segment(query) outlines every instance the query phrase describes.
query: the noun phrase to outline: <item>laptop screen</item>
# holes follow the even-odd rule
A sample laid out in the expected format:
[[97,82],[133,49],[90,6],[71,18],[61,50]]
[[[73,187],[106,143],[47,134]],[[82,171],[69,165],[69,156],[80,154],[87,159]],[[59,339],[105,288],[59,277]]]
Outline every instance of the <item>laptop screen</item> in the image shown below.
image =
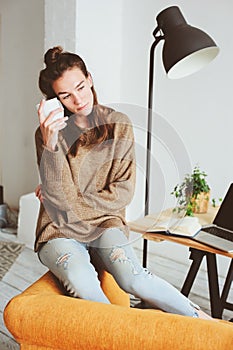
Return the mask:
[[224,199],[213,222],[216,225],[224,228],[233,231],[233,184],[231,184]]

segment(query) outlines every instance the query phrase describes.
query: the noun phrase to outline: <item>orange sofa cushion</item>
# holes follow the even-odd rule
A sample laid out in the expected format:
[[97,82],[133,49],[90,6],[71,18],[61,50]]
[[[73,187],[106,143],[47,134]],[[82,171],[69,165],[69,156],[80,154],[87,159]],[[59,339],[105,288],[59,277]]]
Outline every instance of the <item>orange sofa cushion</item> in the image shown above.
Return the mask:
[[[165,313],[161,311],[134,309],[128,307],[129,297],[122,291],[118,294],[119,290],[111,276],[106,273],[103,274],[103,288],[105,283],[116,287],[118,291],[112,301],[119,305],[111,305],[73,298],[64,295],[61,286],[51,274],[48,273],[21,294],[15,297],[9,302],[4,311],[4,317],[5,323],[11,333],[21,345],[21,350],[127,350],[214,350],[228,350],[232,348],[233,340],[233,327],[232,323],[222,321],[216,322]],[[114,294],[110,287],[109,291]]]

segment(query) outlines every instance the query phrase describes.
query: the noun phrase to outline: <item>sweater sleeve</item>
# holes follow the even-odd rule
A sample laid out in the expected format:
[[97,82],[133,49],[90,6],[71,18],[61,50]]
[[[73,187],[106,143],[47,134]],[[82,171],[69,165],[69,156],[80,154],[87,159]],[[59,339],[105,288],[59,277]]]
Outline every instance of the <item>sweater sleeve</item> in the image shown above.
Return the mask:
[[[43,196],[45,200],[43,204],[48,212],[56,210],[64,212],[69,211],[71,207],[70,202],[64,192],[64,167],[67,171],[68,167],[66,157],[66,151],[59,142],[56,151],[53,152],[49,150],[43,145],[43,141],[41,133],[39,129],[37,129],[35,136],[36,149],[37,153],[37,161],[39,169],[40,176],[42,184],[42,188]],[[75,191],[75,190],[71,175],[69,169],[66,173],[66,183],[69,182],[69,186],[71,191]]]

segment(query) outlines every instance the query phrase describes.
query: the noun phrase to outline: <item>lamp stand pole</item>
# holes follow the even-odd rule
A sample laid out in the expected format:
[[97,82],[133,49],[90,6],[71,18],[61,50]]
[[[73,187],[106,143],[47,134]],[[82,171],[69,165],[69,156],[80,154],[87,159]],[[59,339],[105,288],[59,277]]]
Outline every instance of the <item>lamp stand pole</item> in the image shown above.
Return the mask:
[[[170,78],[180,78],[191,74],[199,70],[205,65],[215,58],[219,51],[219,49],[211,38],[211,37],[201,30],[187,24],[181,12],[177,6],[171,6],[159,13],[156,18],[158,24],[153,33],[155,39],[150,49],[149,70],[148,112],[147,131],[147,143],[146,166],[146,175],[144,212],[145,216],[149,214],[150,190],[150,174],[151,152],[152,111],[153,107],[153,92],[154,70],[154,53],[157,45],[161,40],[165,40],[165,44],[163,48],[163,63],[165,70]],[[144,239],[143,256],[143,266],[146,267],[147,251],[147,240]]]
[[[148,215],[149,211],[150,197],[150,176],[151,154],[151,140],[152,120],[153,98],[153,92],[154,70],[154,55],[155,49],[157,45],[164,37],[163,35],[157,36],[157,34],[160,28],[156,27],[153,33],[155,40],[152,44],[150,49],[149,64],[149,84],[148,93],[147,128],[147,136],[146,169],[146,174],[145,193],[144,212],[144,216]],[[148,243],[145,238],[143,241],[143,267],[146,267],[147,263],[147,247]]]

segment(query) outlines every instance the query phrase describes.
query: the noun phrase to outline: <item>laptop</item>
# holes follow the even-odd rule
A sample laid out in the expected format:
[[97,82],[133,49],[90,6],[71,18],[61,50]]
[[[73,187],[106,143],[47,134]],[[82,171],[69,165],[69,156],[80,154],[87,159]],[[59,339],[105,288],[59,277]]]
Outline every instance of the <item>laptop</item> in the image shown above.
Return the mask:
[[192,238],[197,241],[211,246],[221,250],[229,252],[233,252],[233,182],[229,188],[214,219],[212,224],[208,225],[202,227],[200,231],[195,235]]

